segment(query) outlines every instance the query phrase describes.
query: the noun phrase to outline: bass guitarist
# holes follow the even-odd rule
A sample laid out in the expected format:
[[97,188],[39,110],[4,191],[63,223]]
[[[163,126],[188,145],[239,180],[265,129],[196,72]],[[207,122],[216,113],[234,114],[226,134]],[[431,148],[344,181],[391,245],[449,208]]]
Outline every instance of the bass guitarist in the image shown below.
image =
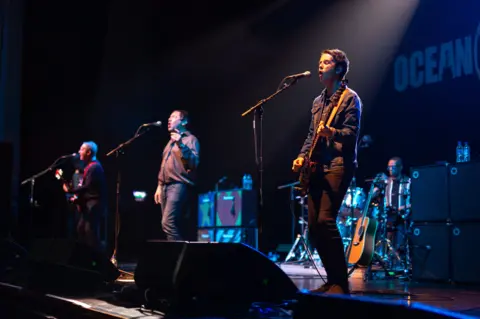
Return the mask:
[[322,92],[313,102],[309,132],[298,157],[294,160],[292,169],[296,172],[301,171],[300,185],[308,194],[308,225],[311,244],[318,252],[327,273],[327,283],[311,292],[323,292],[341,294],[349,294],[348,272],[344,252],[344,246],[336,222],[338,211],[355,172],[357,165],[357,145],[359,133],[362,104],[358,94],[347,87],[345,77],[349,69],[349,61],[345,53],[337,48],[322,51],[318,66],[319,81],[326,87]]

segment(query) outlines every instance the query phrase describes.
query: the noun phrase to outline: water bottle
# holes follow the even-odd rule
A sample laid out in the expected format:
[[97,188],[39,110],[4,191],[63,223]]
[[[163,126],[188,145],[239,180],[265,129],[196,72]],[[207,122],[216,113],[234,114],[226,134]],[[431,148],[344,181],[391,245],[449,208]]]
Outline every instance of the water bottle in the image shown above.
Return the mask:
[[458,141],[458,143],[456,149],[456,162],[459,163],[464,161],[464,149],[461,141]]
[[465,142],[464,144],[463,151],[463,162],[469,162],[470,160],[470,147],[468,143],[469,142]]
[[242,188],[244,189],[248,189],[248,178],[247,174],[244,174],[242,181]]
[[247,188],[248,190],[252,190],[253,186],[253,182],[252,177],[249,173],[247,176],[248,180],[248,188]]

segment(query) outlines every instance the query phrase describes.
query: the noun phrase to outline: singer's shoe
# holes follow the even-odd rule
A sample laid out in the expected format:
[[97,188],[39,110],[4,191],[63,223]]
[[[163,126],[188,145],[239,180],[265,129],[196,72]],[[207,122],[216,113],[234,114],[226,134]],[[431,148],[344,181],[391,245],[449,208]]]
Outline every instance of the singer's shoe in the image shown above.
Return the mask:
[[316,289],[310,290],[311,293],[318,293],[333,294],[337,294],[350,295],[349,287],[343,287],[337,284],[333,284],[327,283]]
[[327,282],[318,288],[310,290],[311,293],[324,293],[328,291],[333,285]]

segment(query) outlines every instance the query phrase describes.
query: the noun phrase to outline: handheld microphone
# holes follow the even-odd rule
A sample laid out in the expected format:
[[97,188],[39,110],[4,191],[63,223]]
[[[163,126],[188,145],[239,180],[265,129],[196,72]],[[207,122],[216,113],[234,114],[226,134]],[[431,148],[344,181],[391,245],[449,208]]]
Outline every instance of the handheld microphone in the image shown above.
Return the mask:
[[285,78],[292,79],[297,79],[305,77],[310,77],[311,73],[310,71],[306,71],[302,73],[301,73],[288,76]]
[[155,122],[154,122],[142,124],[143,127],[154,126],[160,127],[162,124],[162,122],[161,121],[157,121]]

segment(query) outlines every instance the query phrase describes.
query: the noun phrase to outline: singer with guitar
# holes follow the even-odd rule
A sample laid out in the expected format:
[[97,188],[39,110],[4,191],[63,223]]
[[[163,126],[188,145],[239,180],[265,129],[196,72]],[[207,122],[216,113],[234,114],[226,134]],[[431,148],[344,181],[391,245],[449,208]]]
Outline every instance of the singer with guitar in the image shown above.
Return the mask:
[[91,247],[98,252],[105,253],[105,242],[101,240],[101,235],[100,228],[105,217],[107,209],[106,181],[103,168],[96,156],[98,148],[96,143],[90,141],[82,144],[78,153],[85,166],[83,172],[79,185],[72,187],[64,183],[64,192],[76,195],[75,203],[79,206],[80,216],[77,226],[77,236],[79,241]]
[[196,173],[199,162],[199,155],[200,147],[198,139],[185,127],[189,123],[188,112],[183,110],[175,110],[171,114],[168,120],[168,129],[170,133],[170,139],[164,149],[163,153],[161,166],[158,175],[158,183],[154,198],[155,203],[161,205],[162,213],[162,228],[168,240],[185,240],[187,236],[186,225],[186,217],[188,216],[189,204],[194,195],[193,191],[196,180]]
[[292,169],[300,174],[300,188],[304,194],[308,194],[308,223],[310,240],[312,247],[316,248],[323,263],[327,276],[327,283],[311,292],[321,292],[345,294],[349,294],[348,271],[344,253],[344,246],[336,222],[338,211],[354,174],[357,164],[357,147],[360,125],[362,103],[357,93],[347,87],[345,77],[349,70],[349,61],[345,53],[337,48],[322,51],[318,66],[319,81],[326,87],[322,92],[313,102],[309,132],[298,157],[294,160]]

